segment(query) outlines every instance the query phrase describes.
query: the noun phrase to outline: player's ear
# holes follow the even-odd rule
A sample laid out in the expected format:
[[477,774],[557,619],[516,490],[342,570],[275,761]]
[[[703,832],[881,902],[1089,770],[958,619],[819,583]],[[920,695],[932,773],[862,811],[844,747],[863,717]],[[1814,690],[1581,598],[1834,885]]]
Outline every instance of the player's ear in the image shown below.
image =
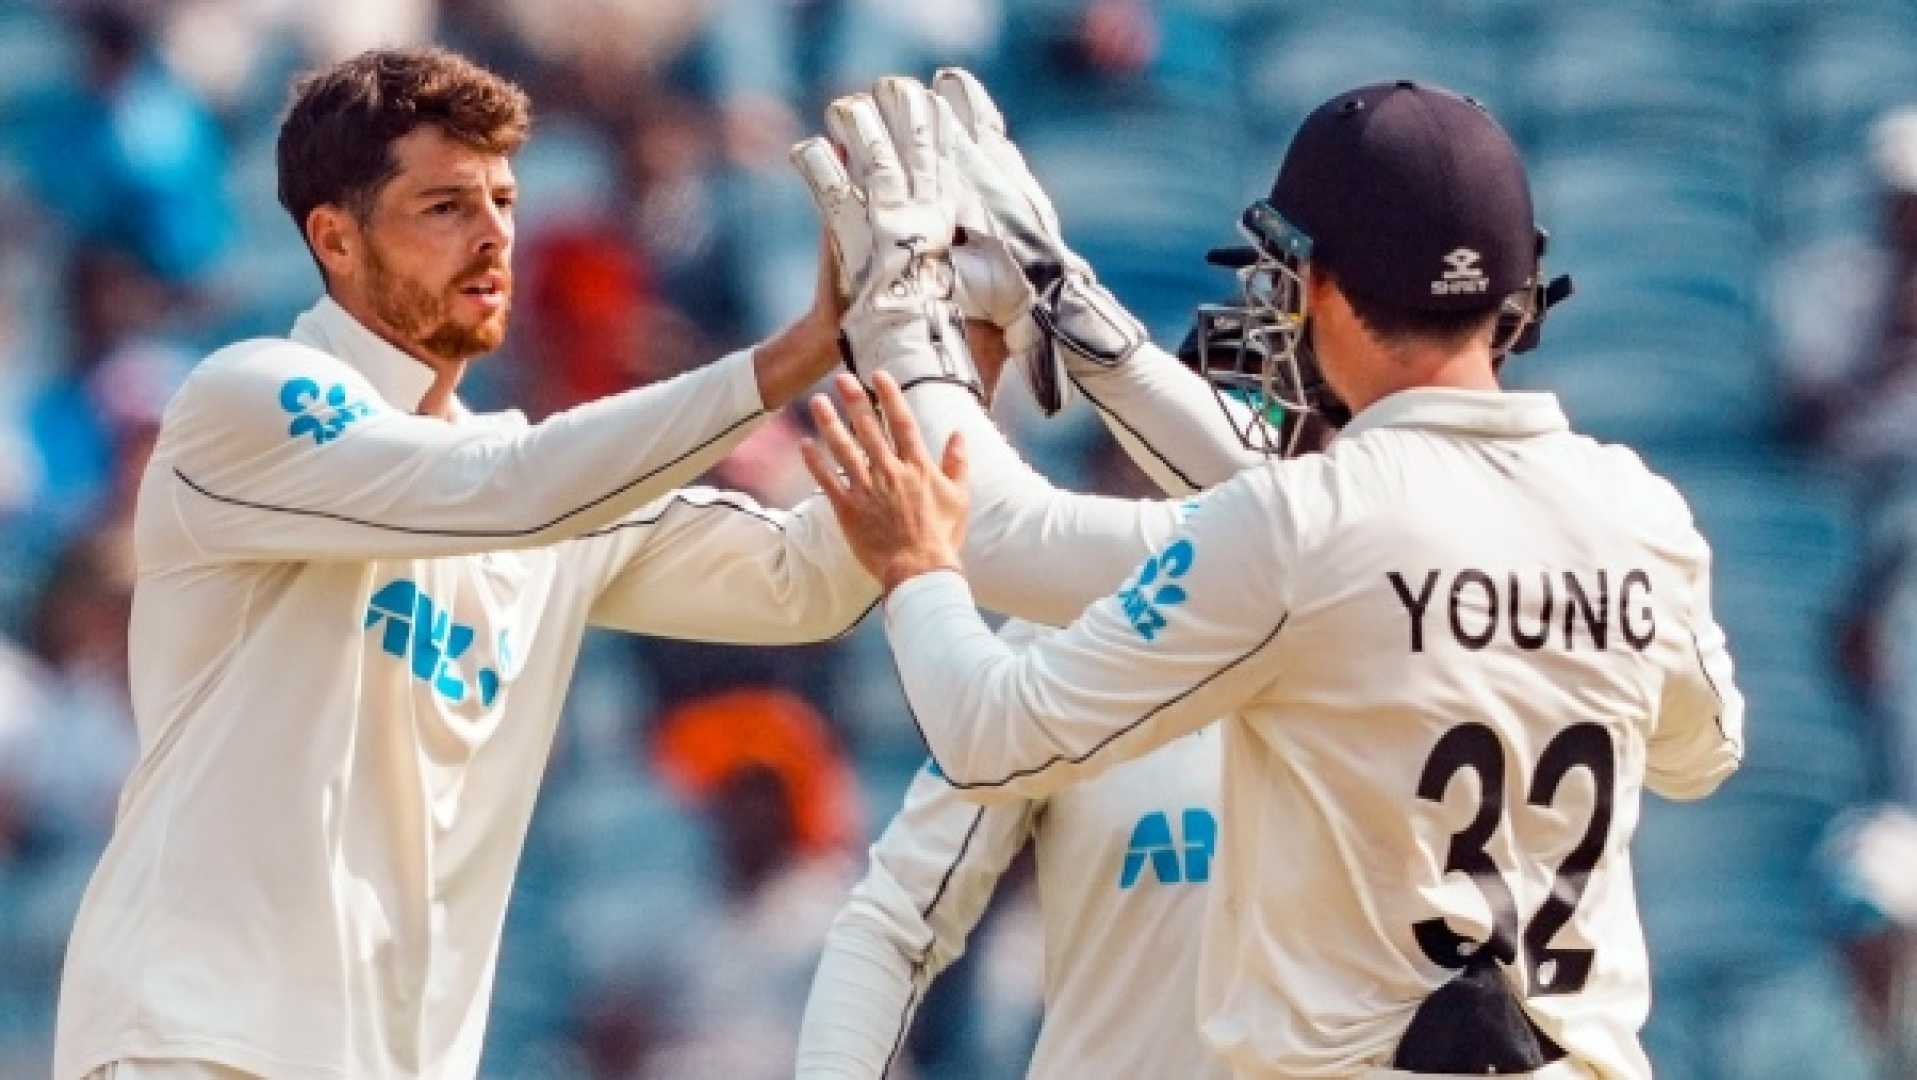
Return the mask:
[[363,239],[357,217],[345,208],[331,203],[314,207],[307,216],[305,229],[308,245],[330,279],[349,276],[358,259],[359,249]]
[[1314,263],[1307,261],[1300,267],[1300,274],[1305,284],[1308,311],[1315,309],[1320,298],[1328,294],[1328,290],[1335,288],[1334,280]]

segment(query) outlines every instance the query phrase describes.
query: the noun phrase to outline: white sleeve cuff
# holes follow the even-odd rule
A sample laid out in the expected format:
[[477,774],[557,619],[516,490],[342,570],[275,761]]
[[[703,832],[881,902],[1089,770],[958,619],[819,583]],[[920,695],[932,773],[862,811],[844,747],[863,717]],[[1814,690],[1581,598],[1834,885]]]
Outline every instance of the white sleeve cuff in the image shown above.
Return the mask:
[[768,411],[763,400],[758,382],[753,348],[739,349],[713,363],[712,367],[725,369],[725,377],[728,381],[732,399],[742,416]]
[[888,631],[897,643],[899,634],[909,633],[928,619],[938,618],[937,613],[957,604],[969,611],[976,611],[971,591],[965,577],[955,570],[943,569],[921,573],[896,586],[885,600],[885,618]]

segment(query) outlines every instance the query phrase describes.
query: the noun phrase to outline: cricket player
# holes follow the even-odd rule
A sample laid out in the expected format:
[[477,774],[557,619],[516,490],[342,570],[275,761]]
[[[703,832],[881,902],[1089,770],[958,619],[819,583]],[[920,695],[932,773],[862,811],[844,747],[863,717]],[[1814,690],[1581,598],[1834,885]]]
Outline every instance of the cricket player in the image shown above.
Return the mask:
[[[1011,861],[1029,845],[1033,849],[1043,929],[1043,1018],[1027,1075],[1036,1079],[1093,1076],[1173,1076],[1211,1080],[1229,1075],[1202,1045],[1193,1018],[1199,935],[1217,846],[1220,731],[1212,724],[1086,782],[1046,797],[983,805],[970,801],[930,765],[914,776],[901,809],[872,848],[870,868],[832,925],[807,1003],[800,1034],[796,1075],[803,1080],[885,1077],[900,1051],[913,1015],[931,981],[960,954]],[[1015,647],[1037,635],[1032,625],[1014,622],[1003,635]]]
[[500,344],[511,305],[515,186],[509,159],[528,134],[528,105],[518,88],[446,51],[370,51],[301,81],[278,138],[280,196],[321,268],[327,293],[281,338],[241,341],[206,358],[170,404],[138,496],[130,677],[141,751],[72,933],[58,1010],[57,1077],[470,1078],[477,1070],[507,896],[585,626],[727,642],[802,643],[837,636],[870,609],[877,592],[818,501],[784,513],[728,492],[683,487],[837,360],[838,313],[826,264],[816,307],[775,338],[688,374],[529,424],[518,413],[473,414],[454,392],[467,364]]
[[[850,430],[824,401],[814,402],[824,444],[805,451],[854,548],[886,591],[886,626],[916,718],[947,781],[980,800],[1043,796],[1225,717],[1218,874],[1202,940],[1197,1002],[1203,1038],[1237,1075],[1287,1077],[1444,1075],[1649,1076],[1636,1033],[1650,1005],[1647,960],[1635,908],[1628,847],[1645,787],[1674,798],[1701,798],[1738,766],[1744,708],[1709,600],[1709,552],[1680,495],[1629,452],[1573,435],[1552,396],[1502,392],[1495,377],[1510,299],[1534,319],[1546,300],[1527,178],[1510,139],[1478,103],[1411,81],[1357,87],[1314,110],[1292,140],[1271,193],[1245,215],[1262,287],[1244,298],[1284,343],[1272,356],[1292,359],[1307,336],[1328,383],[1354,417],[1324,454],[1262,463],[1201,494],[1187,515],[1174,504],[1110,504],[1058,492],[1032,477],[977,410],[949,321],[951,261],[939,258],[956,231],[951,160],[966,161],[984,115],[957,95],[894,78],[865,100],[834,104],[860,117],[846,152],[863,214],[828,215],[839,256],[861,267],[861,287],[897,297],[898,324],[882,334],[846,328],[854,362],[877,393],[885,428],[856,384],[840,386]],[[969,585],[1002,563],[971,559],[982,525],[1006,564],[1108,564],[1126,550],[1142,562],[1061,632],[1014,651],[980,622]],[[877,254],[903,242],[912,261]]]
[[[1034,1078],[1127,1075],[1209,1078],[1229,1075],[1203,1045],[1186,1004],[1195,998],[1199,933],[1217,844],[1220,732],[1214,724],[1082,783],[1048,796],[981,807],[928,766],[913,777],[900,810],[871,849],[869,869],[833,923],[805,1009],[796,1070],[799,1078],[882,1078],[898,1055],[917,1005],[933,979],[960,955],[1010,862],[1029,845],[1034,852],[1044,936],[1043,1018],[1027,1074]],[[1266,417],[1278,441],[1297,450],[1319,450],[1331,432],[1320,412],[1294,409]],[[1228,340],[1222,327],[1201,319],[1178,360],[1195,367],[1213,350],[1258,350],[1263,343]],[[1180,488],[1165,459],[1145,449],[1107,406],[1100,413],[1142,466],[1175,494]],[[1047,630],[1014,619],[999,634],[1017,648]],[[973,336],[973,352],[988,391],[998,370],[980,353],[999,350]],[[1176,385],[1181,375],[1160,363],[1158,377]],[[1116,383],[1120,398],[1130,400],[1141,388]]]

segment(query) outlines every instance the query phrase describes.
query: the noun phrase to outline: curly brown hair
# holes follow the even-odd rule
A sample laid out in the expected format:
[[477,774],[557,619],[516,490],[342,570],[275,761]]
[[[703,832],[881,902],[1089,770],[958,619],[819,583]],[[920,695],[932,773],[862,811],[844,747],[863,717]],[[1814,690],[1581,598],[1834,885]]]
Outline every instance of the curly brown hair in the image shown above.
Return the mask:
[[278,197],[303,235],[310,212],[322,204],[344,207],[364,220],[382,186],[396,171],[389,146],[422,124],[433,124],[454,139],[488,153],[513,154],[527,138],[531,121],[529,100],[517,85],[452,52],[435,48],[374,49],[303,77],[297,82],[277,140]]

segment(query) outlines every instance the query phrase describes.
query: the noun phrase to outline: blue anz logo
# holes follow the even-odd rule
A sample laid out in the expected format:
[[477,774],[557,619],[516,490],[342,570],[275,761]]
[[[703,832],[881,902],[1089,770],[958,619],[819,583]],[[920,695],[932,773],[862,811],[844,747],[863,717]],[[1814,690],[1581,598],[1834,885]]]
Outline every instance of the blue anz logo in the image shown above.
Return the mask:
[[1182,577],[1191,569],[1195,556],[1194,546],[1189,539],[1180,539],[1172,544],[1163,552],[1146,560],[1140,571],[1136,583],[1119,592],[1119,600],[1127,617],[1136,631],[1148,642],[1155,640],[1157,632],[1168,624],[1163,609],[1183,603],[1188,597],[1184,588],[1171,582]]
[[1209,809],[1188,808],[1181,813],[1182,843],[1174,838],[1168,814],[1159,810],[1146,814],[1133,829],[1122,864],[1118,883],[1120,890],[1129,890],[1138,882],[1146,865],[1150,865],[1158,881],[1164,884],[1208,883],[1217,841],[1217,822]]
[[279,397],[281,408],[294,416],[287,431],[292,439],[310,434],[316,445],[323,445],[338,437],[353,422],[370,414],[372,408],[362,399],[348,400],[344,384],[335,383],[322,393],[319,383],[304,377],[296,377],[283,384]]
[[[364,626],[369,631],[384,621],[380,644],[388,655],[409,660],[413,677],[428,682],[439,696],[455,704],[464,702],[475,688],[482,706],[490,706],[496,698],[502,681],[497,669],[482,666],[475,676],[476,687],[468,683],[452,666],[469,652],[477,634],[473,627],[451,621],[450,612],[437,607],[432,599],[409,579],[398,579],[381,588],[371,599]],[[496,650],[503,668],[510,649],[508,631],[501,630]]]

